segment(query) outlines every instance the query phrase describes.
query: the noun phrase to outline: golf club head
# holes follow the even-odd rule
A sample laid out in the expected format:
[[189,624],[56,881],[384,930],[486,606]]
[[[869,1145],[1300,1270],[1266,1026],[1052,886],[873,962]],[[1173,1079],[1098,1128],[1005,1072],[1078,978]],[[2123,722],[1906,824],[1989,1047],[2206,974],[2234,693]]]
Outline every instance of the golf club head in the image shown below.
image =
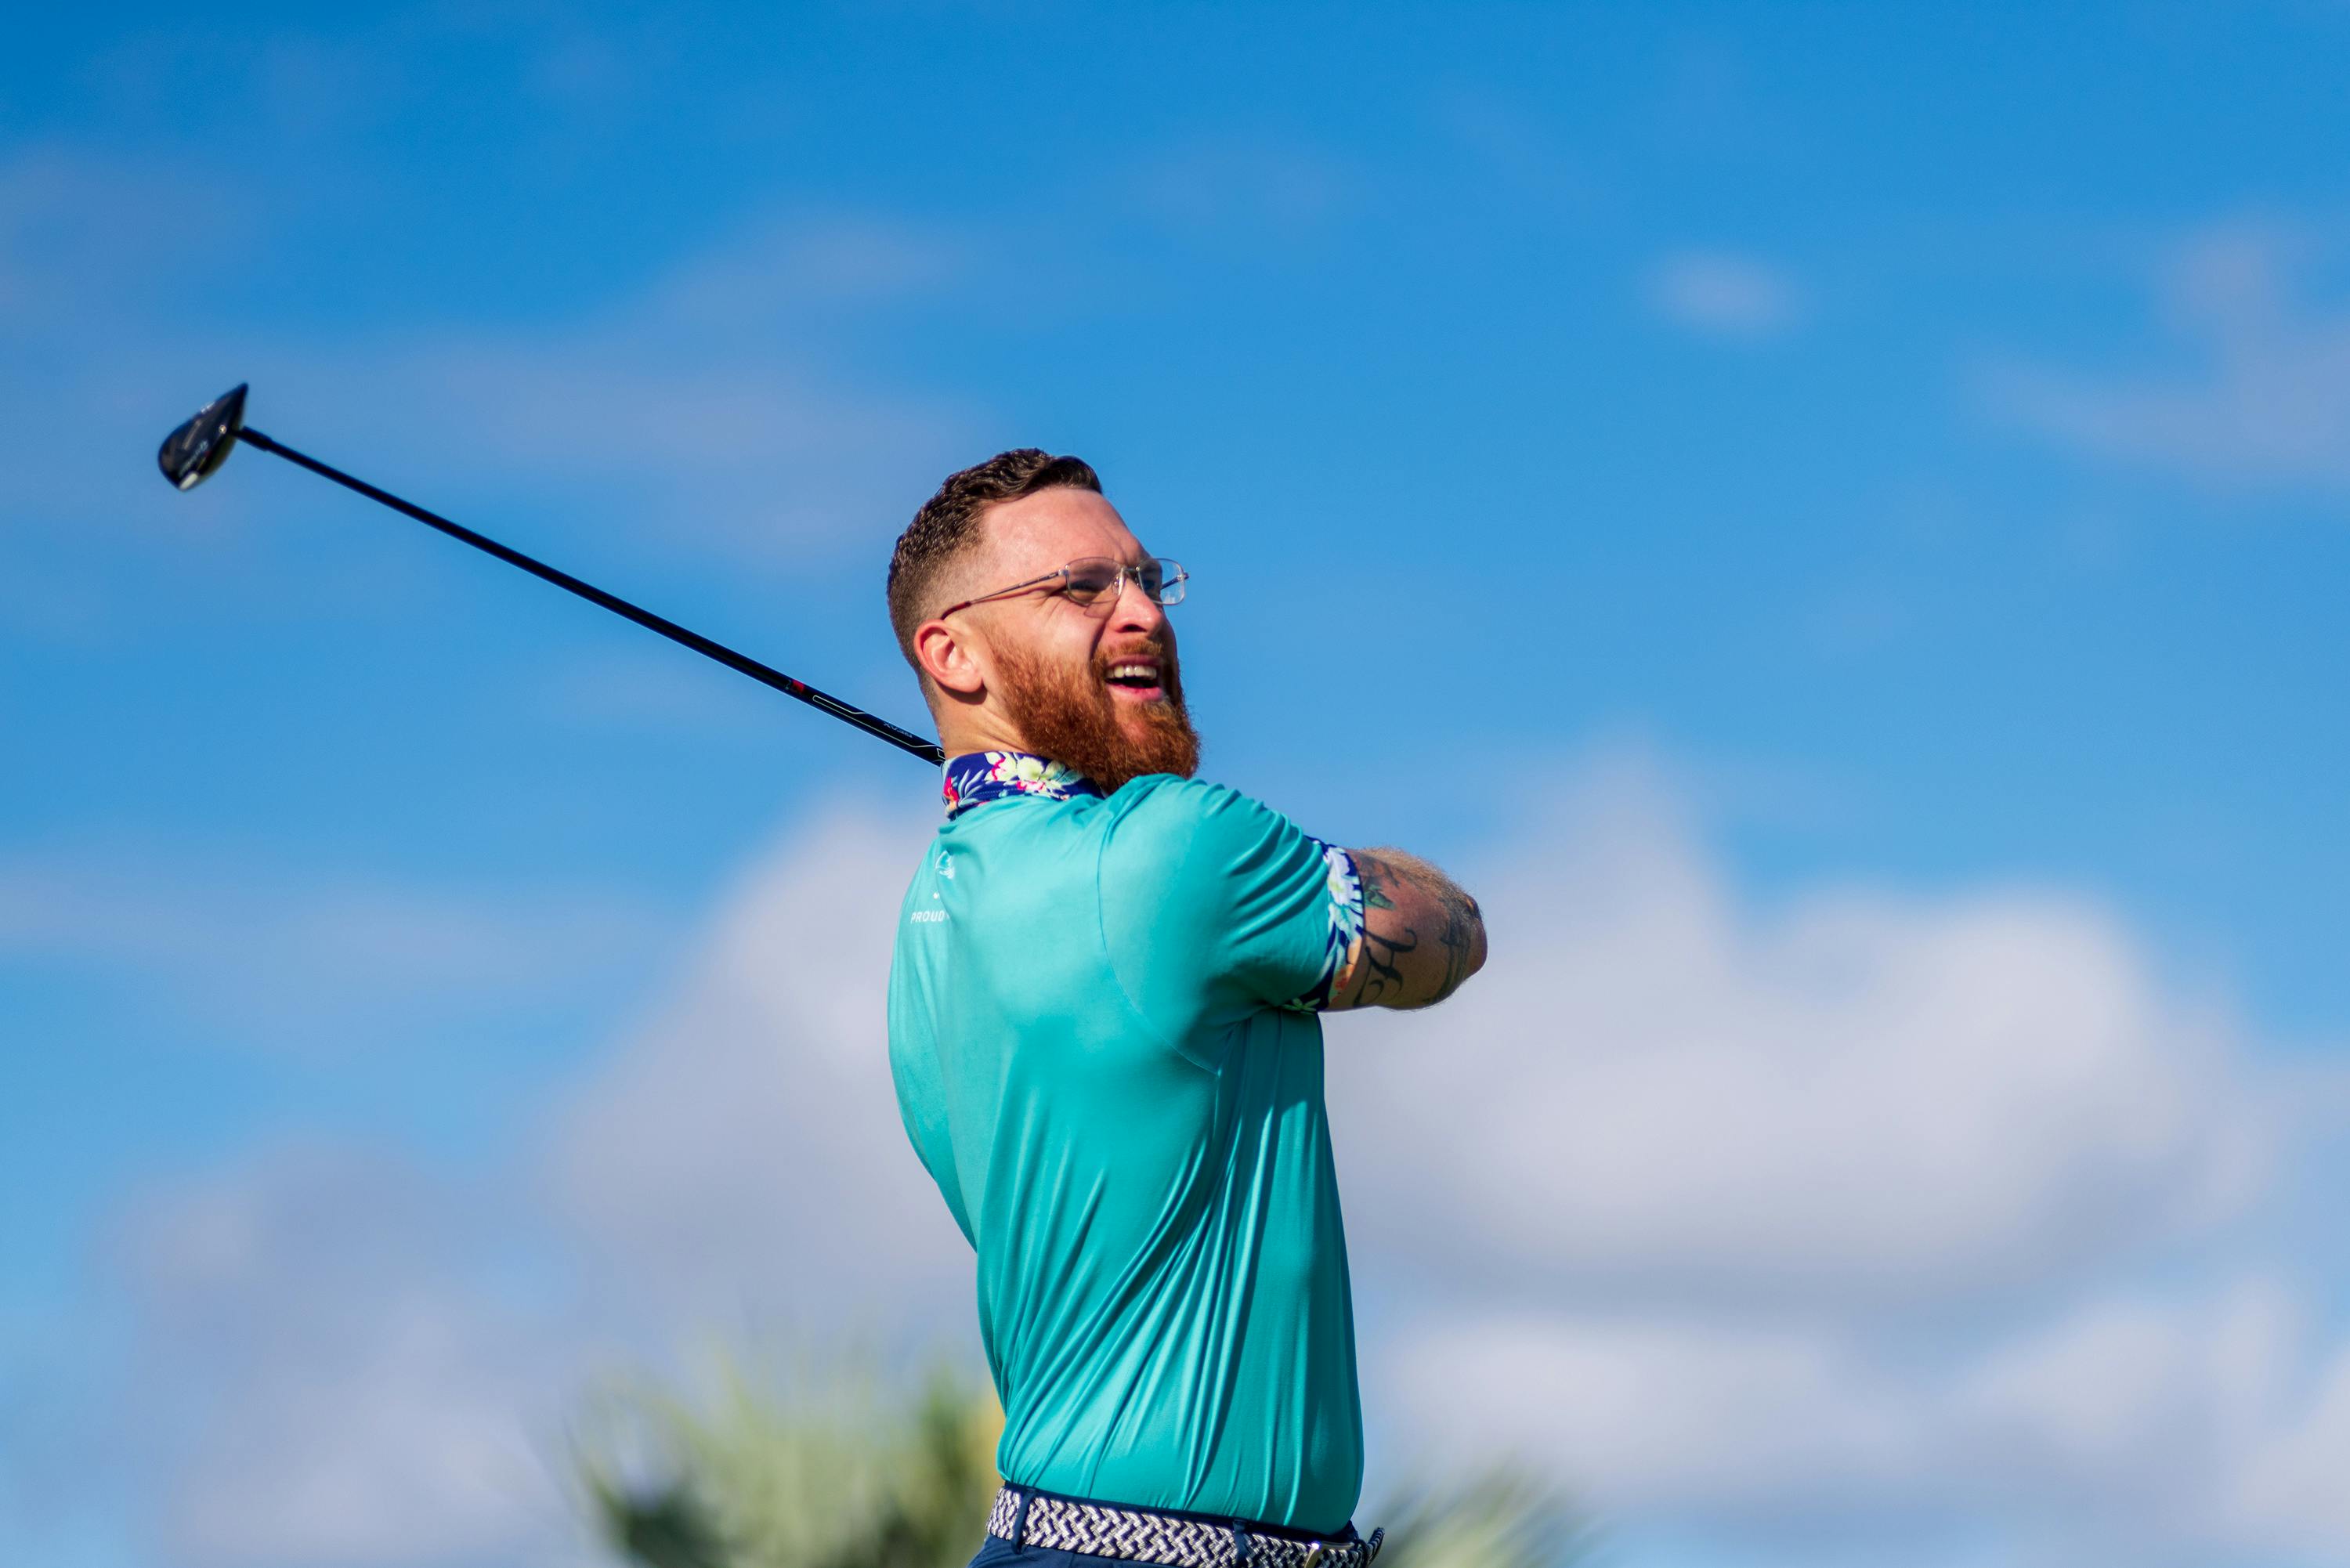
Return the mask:
[[164,476],[181,492],[191,490],[216,471],[229,455],[243,427],[247,384],[241,384],[206,405],[168,437],[159,451],[158,462]]

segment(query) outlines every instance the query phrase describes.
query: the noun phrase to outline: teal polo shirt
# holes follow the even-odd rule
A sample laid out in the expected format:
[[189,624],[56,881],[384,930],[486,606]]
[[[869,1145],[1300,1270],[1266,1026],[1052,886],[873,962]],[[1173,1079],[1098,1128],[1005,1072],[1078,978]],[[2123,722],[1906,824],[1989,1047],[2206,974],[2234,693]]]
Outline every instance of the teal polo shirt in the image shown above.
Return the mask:
[[[1352,861],[1247,795],[1213,784],[1153,774],[1104,796],[1050,763],[1041,793],[971,791],[935,837],[904,898],[889,991],[890,1063],[907,1133],[975,1252],[979,1324],[1005,1418],[997,1467],[1007,1481],[1076,1497],[1334,1532],[1349,1520],[1360,1491],[1362,1438],[1347,1259],[1326,1107],[1318,1006],[1362,920]],[[950,803],[958,766],[994,762],[997,775],[1040,773],[1037,760],[992,753],[950,763]]]

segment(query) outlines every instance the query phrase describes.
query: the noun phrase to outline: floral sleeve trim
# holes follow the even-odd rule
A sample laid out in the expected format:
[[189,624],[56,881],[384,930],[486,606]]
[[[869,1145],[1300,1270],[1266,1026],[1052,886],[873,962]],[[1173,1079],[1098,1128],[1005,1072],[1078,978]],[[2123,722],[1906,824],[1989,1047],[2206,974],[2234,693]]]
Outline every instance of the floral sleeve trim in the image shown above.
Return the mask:
[[1325,893],[1327,909],[1325,950],[1319,974],[1306,992],[1285,1006],[1297,1012],[1317,1012],[1328,1007],[1336,979],[1359,948],[1365,924],[1365,899],[1356,861],[1347,849],[1309,836],[1309,841],[1319,850],[1326,872]]

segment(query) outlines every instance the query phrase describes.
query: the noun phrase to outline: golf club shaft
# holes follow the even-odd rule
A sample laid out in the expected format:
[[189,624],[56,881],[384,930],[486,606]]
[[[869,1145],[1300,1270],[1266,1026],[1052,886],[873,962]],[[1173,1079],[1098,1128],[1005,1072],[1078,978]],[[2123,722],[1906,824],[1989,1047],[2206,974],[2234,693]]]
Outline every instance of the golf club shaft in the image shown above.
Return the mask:
[[866,712],[764,664],[488,537],[426,510],[274,440],[247,424],[236,439],[283,458],[629,619],[933,764],[944,761],[941,746]]

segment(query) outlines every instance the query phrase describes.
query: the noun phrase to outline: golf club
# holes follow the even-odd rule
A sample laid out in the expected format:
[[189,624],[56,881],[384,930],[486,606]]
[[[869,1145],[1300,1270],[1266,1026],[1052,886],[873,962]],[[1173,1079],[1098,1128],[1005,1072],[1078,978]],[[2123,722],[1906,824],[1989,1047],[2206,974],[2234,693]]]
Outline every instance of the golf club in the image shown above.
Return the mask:
[[278,442],[243,421],[248,385],[242,383],[206,405],[166,439],[157,455],[161,472],[179,491],[190,491],[216,472],[239,442],[266,451],[608,609],[931,763],[941,763],[944,756],[940,745],[856,708],[778,670],[562,571]]

